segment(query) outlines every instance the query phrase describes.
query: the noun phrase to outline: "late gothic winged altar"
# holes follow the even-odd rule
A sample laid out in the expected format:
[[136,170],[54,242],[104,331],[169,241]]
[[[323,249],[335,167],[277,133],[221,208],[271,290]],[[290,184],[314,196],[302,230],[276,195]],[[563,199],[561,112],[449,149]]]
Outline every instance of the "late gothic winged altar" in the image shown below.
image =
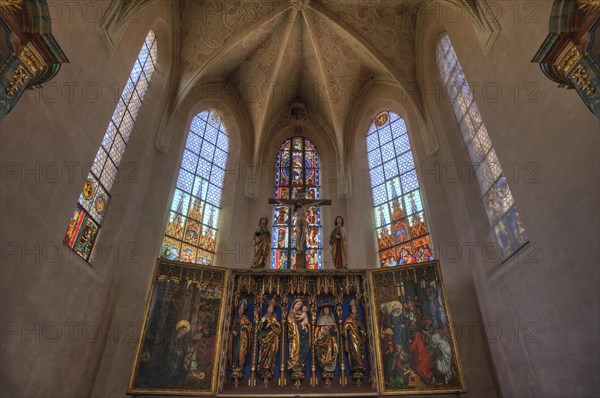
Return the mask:
[[333,394],[348,396],[373,396],[391,394],[456,393],[465,392],[464,379],[438,261],[377,270],[272,270],[229,269],[189,264],[160,259],[157,263],[131,376],[128,393],[136,395],[152,394],[234,396],[276,395],[281,396],[329,396]]

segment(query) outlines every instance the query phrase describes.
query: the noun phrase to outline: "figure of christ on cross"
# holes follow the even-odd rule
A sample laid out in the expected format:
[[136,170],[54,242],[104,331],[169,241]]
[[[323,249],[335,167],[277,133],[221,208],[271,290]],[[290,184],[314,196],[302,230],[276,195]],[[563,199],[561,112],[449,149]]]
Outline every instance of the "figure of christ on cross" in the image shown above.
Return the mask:
[[331,205],[331,200],[318,200],[301,198],[291,199],[283,199],[269,198],[268,203],[287,207],[292,210],[290,216],[296,215],[296,221],[294,226],[297,232],[296,241],[296,249],[297,253],[296,264],[297,268],[303,269],[306,268],[306,258],[304,254],[305,250],[308,231],[308,222],[307,222],[304,208],[310,206]]

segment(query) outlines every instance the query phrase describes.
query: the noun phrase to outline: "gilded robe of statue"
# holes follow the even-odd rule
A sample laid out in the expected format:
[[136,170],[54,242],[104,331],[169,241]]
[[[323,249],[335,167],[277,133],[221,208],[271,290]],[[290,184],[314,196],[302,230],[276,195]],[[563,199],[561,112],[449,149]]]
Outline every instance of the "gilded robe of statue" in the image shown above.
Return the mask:
[[279,349],[279,338],[281,331],[281,326],[274,312],[274,307],[269,305],[267,312],[262,318],[258,327],[258,335],[260,351],[258,360],[259,372],[264,376],[268,378],[272,377],[276,360],[276,355]]
[[243,369],[245,365],[248,351],[250,344],[253,327],[251,322],[244,312],[246,308],[246,303],[242,302],[239,307],[237,316],[233,326],[232,339],[232,347],[230,361],[231,369]]
[[309,353],[310,341],[310,325],[302,325],[302,308],[303,304],[302,300],[298,299],[294,301],[294,302],[287,318],[287,326],[289,346],[289,355],[287,365],[288,370],[293,371],[303,371],[306,365],[307,355]]
[[359,316],[356,302],[353,300],[350,305],[351,309],[351,314],[346,319],[344,323],[344,331],[346,338],[346,351],[348,352],[350,367],[351,371],[361,371],[365,369],[365,353],[366,331],[365,327]]
[[263,268],[267,265],[269,257],[271,246],[271,233],[268,231],[267,226],[268,220],[266,216],[262,216],[259,222],[259,225],[254,235],[254,249],[253,268]]
[[337,365],[337,360],[339,351],[337,341],[337,329],[330,307],[324,307],[318,321],[315,330],[315,340],[317,359],[323,373],[326,372],[335,372]]

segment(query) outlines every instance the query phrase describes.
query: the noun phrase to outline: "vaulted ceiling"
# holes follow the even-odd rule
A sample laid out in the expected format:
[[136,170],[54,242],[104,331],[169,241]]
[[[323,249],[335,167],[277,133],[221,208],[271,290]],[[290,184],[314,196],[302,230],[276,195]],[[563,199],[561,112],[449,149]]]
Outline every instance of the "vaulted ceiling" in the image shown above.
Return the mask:
[[363,85],[373,77],[385,77],[401,84],[415,82],[415,55],[414,51],[416,16],[420,0],[339,1],[295,0],[253,2],[207,2],[195,0],[184,0],[180,3],[181,29],[181,97],[193,87],[203,83],[224,82],[231,84],[244,106],[252,125],[256,140],[260,140],[271,120],[281,117],[293,101],[299,100],[337,135],[341,134],[344,124]]

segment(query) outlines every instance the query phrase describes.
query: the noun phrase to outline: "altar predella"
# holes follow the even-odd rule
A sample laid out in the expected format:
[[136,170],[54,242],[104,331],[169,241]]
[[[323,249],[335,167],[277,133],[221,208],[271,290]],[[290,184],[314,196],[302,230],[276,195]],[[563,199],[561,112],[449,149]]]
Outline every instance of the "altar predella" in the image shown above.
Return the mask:
[[368,270],[280,270],[230,269],[162,260],[157,264],[128,390],[129,394],[237,396],[277,395],[282,396],[329,396],[333,394],[348,396],[368,396],[413,394],[458,393],[466,391],[463,375],[438,261],[399,267]]

